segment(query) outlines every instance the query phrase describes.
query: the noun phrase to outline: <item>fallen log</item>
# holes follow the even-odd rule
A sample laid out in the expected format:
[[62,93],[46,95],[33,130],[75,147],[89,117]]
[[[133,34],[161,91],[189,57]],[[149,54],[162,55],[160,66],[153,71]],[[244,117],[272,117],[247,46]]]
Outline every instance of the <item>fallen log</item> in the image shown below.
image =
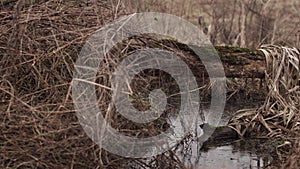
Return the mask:
[[[258,78],[262,79],[265,75],[266,66],[266,62],[264,54],[260,50],[254,49],[243,48],[230,46],[215,46],[216,51],[217,51],[224,68],[225,74],[227,78]],[[176,48],[181,51],[185,52],[184,60],[189,63],[189,65],[193,71],[198,73],[200,72],[204,72],[201,74],[207,77],[208,75],[205,68],[200,59],[193,51],[193,50],[186,45],[172,40],[160,40],[164,47],[165,46],[172,48]]]
[[216,46],[218,47],[215,47],[218,52],[218,53],[223,64],[226,77],[250,78],[264,78],[265,74],[266,66],[265,67],[266,63],[265,57],[261,51],[255,49],[251,49],[235,47],[225,46],[226,47],[220,46]]

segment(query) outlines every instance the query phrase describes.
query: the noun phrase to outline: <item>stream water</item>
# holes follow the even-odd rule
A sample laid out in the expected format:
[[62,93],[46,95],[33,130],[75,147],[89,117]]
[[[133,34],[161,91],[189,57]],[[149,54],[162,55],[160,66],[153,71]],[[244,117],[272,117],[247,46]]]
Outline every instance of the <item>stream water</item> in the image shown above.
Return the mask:
[[234,141],[230,141],[208,144],[210,145],[203,145],[200,149],[196,142],[192,143],[190,151],[188,152],[177,151],[178,155],[184,163],[187,168],[200,169],[259,169],[268,166],[273,159],[271,155],[266,151],[261,151],[259,146],[261,141],[253,140],[238,140]]
[[[269,165],[273,159],[269,149],[267,149],[265,144],[266,140],[258,139],[245,140],[241,140],[237,138],[230,138],[230,132],[226,134],[223,140],[222,138],[209,140],[202,144],[193,139],[187,140],[181,145],[177,148],[176,153],[177,155],[187,168],[196,169],[257,169],[264,168]],[[220,126],[225,126],[229,119],[230,114],[238,108],[234,107],[229,107],[227,106],[225,114],[220,122]]]
[[[257,106],[253,104],[244,105],[237,104],[233,106],[227,105],[218,126],[213,135],[207,135],[208,139],[205,141],[198,141],[203,137],[196,137],[205,135],[205,126],[195,127],[195,130],[192,135],[187,137],[171,151],[179,158],[176,161],[183,165],[188,169],[261,169],[271,165],[275,158],[271,152],[274,152],[274,148],[267,143],[271,140],[259,139],[248,139],[242,140],[237,137],[236,133],[226,126],[233,112],[234,112],[242,107],[247,108]],[[207,107],[203,109],[204,116],[207,116],[208,111]],[[150,158],[147,162],[151,163],[153,159]],[[132,168],[141,168],[139,167],[131,167]],[[168,164],[167,160],[165,164]]]

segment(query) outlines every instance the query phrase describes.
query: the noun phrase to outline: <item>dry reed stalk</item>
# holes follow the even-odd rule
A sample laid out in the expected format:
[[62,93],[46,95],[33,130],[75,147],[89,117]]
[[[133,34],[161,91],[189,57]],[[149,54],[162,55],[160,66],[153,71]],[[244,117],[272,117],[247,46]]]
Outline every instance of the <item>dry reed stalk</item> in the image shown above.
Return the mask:
[[[271,138],[279,138],[288,141],[283,144],[278,146],[278,148],[285,147],[285,152],[283,155],[291,154],[287,152],[294,153],[288,158],[289,162],[287,165],[292,166],[300,166],[298,151],[292,152],[293,149],[298,150],[300,147],[299,145],[300,131],[300,73],[299,68],[300,53],[299,49],[272,45],[268,45],[266,46],[262,46],[261,50],[266,57],[267,69],[265,73],[266,77],[266,84],[268,88],[268,94],[263,105],[262,105],[257,109],[245,109],[237,112],[230,121],[229,126],[238,132],[242,138],[247,135],[255,136],[253,137],[261,136]],[[285,146],[290,144],[294,147]]]

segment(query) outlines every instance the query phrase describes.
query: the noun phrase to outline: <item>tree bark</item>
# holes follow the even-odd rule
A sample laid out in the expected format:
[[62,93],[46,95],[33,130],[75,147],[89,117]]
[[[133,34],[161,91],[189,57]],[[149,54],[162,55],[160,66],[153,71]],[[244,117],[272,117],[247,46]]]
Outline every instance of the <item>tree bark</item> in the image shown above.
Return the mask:
[[221,47],[215,46],[216,50],[217,50],[223,65],[226,77],[248,78],[264,78],[265,74],[266,66],[266,62],[264,54],[260,51],[255,49],[251,49],[235,47]]
[[[219,56],[224,68],[225,74],[227,78],[264,78],[265,74],[266,66],[266,62],[264,54],[260,51],[256,49],[252,49],[236,47],[228,46],[214,46]],[[177,49],[184,52],[183,60],[188,63],[192,70],[196,74],[200,74],[208,77],[205,67],[202,63],[200,59],[187,45],[175,41],[169,40],[165,40],[167,41],[162,41],[162,45]]]

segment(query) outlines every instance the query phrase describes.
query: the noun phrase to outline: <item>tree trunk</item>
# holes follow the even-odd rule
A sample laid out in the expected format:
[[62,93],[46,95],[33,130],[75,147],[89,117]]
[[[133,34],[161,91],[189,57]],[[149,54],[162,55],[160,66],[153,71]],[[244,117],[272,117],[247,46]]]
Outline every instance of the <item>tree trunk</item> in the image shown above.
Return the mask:
[[[266,62],[264,54],[260,51],[256,49],[252,49],[236,47],[226,46],[215,46],[216,51],[217,51],[224,68],[225,73],[226,77],[231,78],[264,78],[265,74],[266,66]],[[198,74],[208,76],[206,70],[199,57],[186,45],[175,41],[169,40],[164,40],[160,42],[166,46],[173,48],[177,48],[179,50],[184,52],[184,56],[183,60],[188,63],[192,70],[196,75]]]

